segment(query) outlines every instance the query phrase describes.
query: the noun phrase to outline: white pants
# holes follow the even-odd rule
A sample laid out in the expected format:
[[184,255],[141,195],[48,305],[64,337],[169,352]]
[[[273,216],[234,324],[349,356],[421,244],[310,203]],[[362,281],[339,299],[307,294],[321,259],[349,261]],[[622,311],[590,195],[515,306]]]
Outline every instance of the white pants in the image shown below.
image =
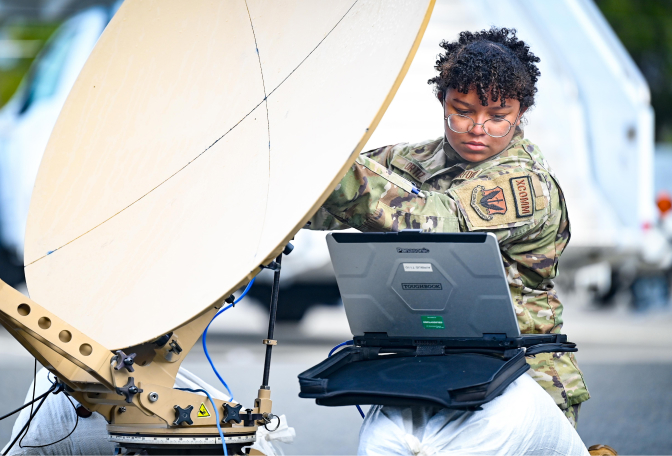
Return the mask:
[[[523,375],[505,390],[501,396],[484,405],[482,411],[468,412],[445,409],[422,407],[405,408],[372,406],[360,430],[359,454],[372,455],[417,455],[422,456],[434,454],[511,455],[588,455],[578,435],[547,393],[528,375]],[[107,441],[106,420],[95,412],[90,418],[80,418],[76,431],[67,439],[57,444],[41,448],[20,448],[17,441],[9,455],[114,455],[114,445]],[[49,395],[34,419],[24,441],[23,445],[40,445],[58,440],[69,433],[74,426],[76,415],[65,394]],[[180,369],[176,383],[176,387],[204,388],[217,398],[228,399],[227,395],[206,384],[184,369]],[[51,384],[48,380],[46,368],[37,372],[36,397],[48,390]],[[30,406],[21,412],[14,425],[10,443],[28,420],[30,412]],[[26,396],[26,402],[32,399],[32,384]],[[271,448],[262,448],[270,453]]]
[[524,374],[507,388],[502,395],[483,405],[481,410],[472,412],[430,407],[406,407],[372,406],[360,430],[359,455],[416,455],[420,456],[439,455],[589,455],[579,436],[549,395],[528,375]]
[[[107,441],[108,434],[106,429],[107,421],[100,415],[95,413],[88,418],[80,418],[75,431],[70,437],[56,444],[40,448],[31,448],[26,445],[42,445],[56,441],[67,435],[75,427],[76,415],[73,407],[63,392],[56,395],[50,394],[34,418],[28,431],[22,442],[24,448],[20,447],[18,441],[11,449],[8,455],[113,455],[115,445]],[[229,396],[209,385],[185,369],[180,368],[174,385],[181,388],[204,389],[210,393],[213,398],[228,400]],[[0,453],[4,453],[7,446],[16,437],[27,421],[30,415],[30,406],[21,411],[13,426],[12,436]],[[35,393],[36,397],[47,391],[52,385],[48,377],[48,371],[44,368],[37,372]],[[32,387],[31,383],[24,403],[32,400]],[[79,405],[75,399],[70,398],[77,407]],[[51,376],[52,382],[55,377]]]

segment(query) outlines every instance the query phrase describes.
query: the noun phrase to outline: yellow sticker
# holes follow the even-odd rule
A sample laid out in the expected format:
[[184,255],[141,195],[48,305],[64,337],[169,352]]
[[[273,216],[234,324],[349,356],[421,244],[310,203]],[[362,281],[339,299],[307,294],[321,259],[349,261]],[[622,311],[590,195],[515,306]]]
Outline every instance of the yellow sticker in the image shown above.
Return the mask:
[[209,417],[211,416],[209,412],[204,403],[201,403],[197,416],[198,417]]

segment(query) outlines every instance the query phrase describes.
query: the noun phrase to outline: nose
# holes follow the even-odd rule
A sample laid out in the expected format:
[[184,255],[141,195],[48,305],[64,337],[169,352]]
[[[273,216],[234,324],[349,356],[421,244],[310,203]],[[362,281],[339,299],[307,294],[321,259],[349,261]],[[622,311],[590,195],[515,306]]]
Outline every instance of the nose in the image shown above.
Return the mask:
[[486,134],[483,127],[483,123],[475,123],[473,129],[469,132],[475,135],[484,135]]

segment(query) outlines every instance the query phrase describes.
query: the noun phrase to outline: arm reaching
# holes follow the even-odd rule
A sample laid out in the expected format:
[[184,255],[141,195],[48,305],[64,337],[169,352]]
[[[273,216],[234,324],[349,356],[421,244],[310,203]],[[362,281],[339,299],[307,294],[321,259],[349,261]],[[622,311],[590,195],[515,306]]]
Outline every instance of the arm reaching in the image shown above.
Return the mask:
[[399,231],[405,229],[421,229],[428,232],[460,232],[457,215],[457,208],[454,202],[449,196],[431,192],[424,194],[416,189],[413,184],[368,157],[360,155],[322,207],[337,220],[362,231]]

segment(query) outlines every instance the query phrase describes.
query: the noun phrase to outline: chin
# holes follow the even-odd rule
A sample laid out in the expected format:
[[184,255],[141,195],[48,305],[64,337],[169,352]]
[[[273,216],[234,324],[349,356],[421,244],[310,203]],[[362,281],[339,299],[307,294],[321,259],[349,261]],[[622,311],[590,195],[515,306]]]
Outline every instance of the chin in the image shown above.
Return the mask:
[[480,152],[468,151],[458,151],[458,153],[463,159],[468,161],[471,162],[479,162],[484,160],[488,158],[488,155],[484,153]]

